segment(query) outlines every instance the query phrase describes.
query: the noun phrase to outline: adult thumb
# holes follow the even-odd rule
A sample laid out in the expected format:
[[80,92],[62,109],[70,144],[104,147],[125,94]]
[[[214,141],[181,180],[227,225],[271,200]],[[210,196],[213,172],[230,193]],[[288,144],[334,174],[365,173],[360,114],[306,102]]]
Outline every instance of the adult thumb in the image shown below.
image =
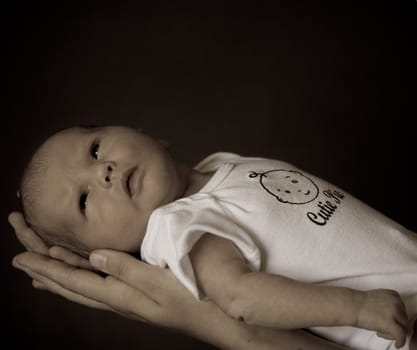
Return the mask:
[[149,284],[149,280],[155,279],[158,274],[156,273],[159,268],[149,265],[126,253],[118,251],[106,249],[100,249],[92,252],[89,258],[90,264],[95,268],[131,285]]

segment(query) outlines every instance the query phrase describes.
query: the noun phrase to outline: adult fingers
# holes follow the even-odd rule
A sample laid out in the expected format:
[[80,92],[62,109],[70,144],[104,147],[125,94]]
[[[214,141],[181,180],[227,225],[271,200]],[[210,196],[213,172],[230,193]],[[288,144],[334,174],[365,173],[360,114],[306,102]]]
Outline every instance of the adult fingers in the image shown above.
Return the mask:
[[26,272],[30,270],[31,271],[47,278],[60,284],[66,284],[75,288],[79,288],[78,283],[84,279],[88,279],[92,283],[96,282],[99,283],[102,278],[95,273],[84,269],[79,269],[55,259],[39,254],[32,252],[24,252],[14,257],[13,262],[13,266]]
[[147,264],[128,254],[117,251],[105,249],[94,250],[90,255],[90,262],[92,266],[128,284],[137,289],[141,290],[151,296],[156,290],[161,288],[166,281],[166,275],[164,270],[159,267]]
[[91,265],[87,259],[73,252],[66,248],[59,246],[53,246],[49,248],[49,255],[53,258],[74,266],[80,267],[86,269],[92,270],[94,269]]
[[68,293],[61,291],[60,287],[65,290],[106,305],[112,309],[117,310],[126,317],[140,319],[153,320],[153,322],[158,322],[158,318],[162,310],[157,303],[139,290],[111,276],[103,277],[91,271],[75,268],[62,262],[34,253],[26,252],[20,254],[14,258],[13,265],[29,274],[31,274],[39,281],[45,284],[46,278],[59,286],[50,287],[65,294],[66,296],[71,297]]
[[42,283],[34,279],[32,281],[32,286],[37,289],[43,290],[47,290],[46,286]]
[[163,269],[160,267],[147,264],[123,252],[104,249],[94,250],[90,255],[90,263],[95,267],[129,286],[136,291],[140,291],[141,296],[147,297],[147,305],[143,305],[140,299],[136,301],[132,299],[130,306],[130,310],[154,323],[167,326],[176,326],[181,323],[178,319],[178,314],[195,306],[196,300],[174,276],[168,269]]
[[48,248],[41,238],[30,228],[27,225],[25,220],[23,216],[20,212],[12,212],[8,217],[9,222],[13,228],[18,239],[22,244],[28,251],[33,251],[38,253],[48,255]]
[[24,270],[24,272],[28,274],[33,279],[32,284],[34,288],[45,290],[61,296],[68,300],[93,308],[97,309],[115,311],[108,306],[104,304],[88,298],[82,295],[73,292],[64,288],[58,284],[51,280],[30,270]]
[[[45,282],[40,282],[39,280],[35,279],[32,280],[32,284],[35,289],[48,291],[61,296],[70,301],[89,307],[106,311],[114,312],[124,317],[130,318],[144,322],[148,322],[148,321],[136,315],[127,314],[113,308],[107,305],[85,297],[81,295],[77,294],[65,289],[49,280],[48,282],[41,278]],[[36,273],[32,273],[32,278],[39,278]],[[28,272],[29,276],[30,274],[29,270]]]

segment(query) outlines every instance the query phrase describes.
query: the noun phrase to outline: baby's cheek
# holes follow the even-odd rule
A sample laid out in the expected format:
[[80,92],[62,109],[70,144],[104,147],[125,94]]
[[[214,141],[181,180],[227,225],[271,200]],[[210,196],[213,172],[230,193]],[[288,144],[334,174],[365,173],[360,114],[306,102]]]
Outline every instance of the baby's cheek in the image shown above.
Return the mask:
[[125,213],[121,214],[120,219],[117,224],[119,233],[119,238],[124,238],[126,245],[130,246],[134,245],[136,248],[138,245],[138,240],[140,244],[146,229],[150,214],[151,213],[141,212],[136,209],[128,208]]

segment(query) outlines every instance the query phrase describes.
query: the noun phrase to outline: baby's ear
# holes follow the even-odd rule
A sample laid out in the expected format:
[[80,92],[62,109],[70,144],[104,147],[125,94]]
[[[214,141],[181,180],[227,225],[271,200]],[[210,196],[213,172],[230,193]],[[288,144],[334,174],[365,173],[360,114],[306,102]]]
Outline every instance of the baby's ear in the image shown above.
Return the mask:
[[16,195],[17,199],[20,199],[21,197],[20,189],[19,188],[16,192]]

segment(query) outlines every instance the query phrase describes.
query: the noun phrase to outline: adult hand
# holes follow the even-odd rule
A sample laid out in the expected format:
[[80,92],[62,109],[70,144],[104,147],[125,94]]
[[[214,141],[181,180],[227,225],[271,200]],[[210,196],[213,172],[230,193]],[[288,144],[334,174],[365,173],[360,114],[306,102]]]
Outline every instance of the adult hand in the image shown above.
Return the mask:
[[98,265],[93,255],[90,260],[96,266],[110,275],[103,277],[92,271],[76,268],[64,263],[33,252],[25,252],[15,257],[13,262],[14,266],[24,271],[33,278],[35,287],[48,290],[76,302],[87,306],[116,312],[126,317],[178,329],[190,335],[223,349],[258,350],[301,348],[308,350],[326,350],[345,349],[301,331],[277,331],[271,328],[251,327],[230,318],[212,303],[205,301],[198,302],[175,278],[169,271],[142,262],[124,253],[108,250],[98,250],[93,254],[99,254]]
[[[343,348],[320,339],[302,331],[284,331],[248,326],[242,322],[235,321],[226,315],[215,305],[207,301],[197,301],[177,280],[170,271],[146,264],[124,253],[108,250],[96,250],[90,257],[91,264],[108,275],[104,276],[90,270],[73,267],[72,265],[92,267],[86,260],[66,250],[49,249],[33,230],[27,227],[20,213],[14,213],[9,216],[9,220],[14,228],[19,239],[29,251],[18,255],[12,260],[15,267],[24,271],[33,278],[35,288],[45,289],[78,303],[91,307],[113,311],[129,318],[153,323],[164,326],[178,329],[190,335],[223,349],[262,350],[301,348],[308,350],[334,350]],[[53,259],[47,255],[54,251],[59,260]]]
[[[124,253],[108,250],[99,250],[92,255],[91,260],[98,264],[104,264],[101,269],[107,276],[101,275],[93,271],[77,268],[47,256],[31,252],[27,252],[17,255],[12,262],[15,267],[24,271],[34,279],[34,286],[41,289],[45,289],[71,300],[91,307],[115,311],[126,317],[149,322],[164,326],[183,329],[188,327],[187,322],[187,311],[193,310],[198,301],[184,293],[182,286],[168,270],[164,270],[158,267],[146,264]],[[106,264],[103,259],[107,260]]]
[[74,266],[89,269],[93,269],[88,260],[71,251],[68,249],[58,246],[48,247],[38,235],[27,225],[23,216],[20,212],[12,212],[7,219],[13,228],[18,239],[29,252],[33,252],[44,255],[48,255],[53,258],[60,260]]
[[[33,287],[41,289],[45,289],[80,304],[99,309],[114,311],[126,317],[179,329],[202,340],[224,348],[233,348],[230,343],[235,344],[230,334],[226,334],[226,328],[219,327],[216,320],[225,319],[225,315],[215,306],[205,302],[199,303],[175,278],[168,270],[164,270],[158,267],[148,265],[126,254],[113,251],[100,251],[107,259],[107,264],[100,270],[110,274],[106,277],[90,270],[93,269],[87,260],[61,247],[48,247],[34,231],[28,227],[22,214],[18,212],[9,214],[9,221],[15,231],[17,237],[29,252],[18,254],[12,262],[15,267],[24,271],[33,279]],[[236,328],[232,319],[226,319],[226,323]],[[236,331],[235,334],[243,335],[244,330]],[[82,269],[75,267],[87,267]],[[242,337],[237,340],[241,342]]]
[[[111,275],[104,277],[92,271],[92,267],[88,260],[64,248],[56,246],[49,248],[35,232],[27,226],[22,213],[14,212],[9,215],[9,221],[15,231],[17,237],[28,251],[15,257],[12,264],[16,267],[23,270],[33,278],[33,284],[36,288],[45,289],[78,303],[91,307],[115,311],[127,317],[144,320],[171,327],[176,326],[179,310],[173,309],[179,305],[187,309],[188,301],[196,305],[197,301],[189,297],[170,272],[144,263],[126,254],[110,251],[105,252],[113,257],[108,265],[100,270]],[[120,298],[120,295],[129,295],[131,298]],[[178,299],[185,297],[185,303],[181,303]],[[138,288],[131,288],[129,284],[132,284]],[[81,267],[85,269],[77,269],[73,267]],[[105,304],[101,301],[105,297]],[[182,324],[177,326],[182,329]],[[134,304],[129,300],[135,300]],[[93,258],[98,256],[93,254]]]

